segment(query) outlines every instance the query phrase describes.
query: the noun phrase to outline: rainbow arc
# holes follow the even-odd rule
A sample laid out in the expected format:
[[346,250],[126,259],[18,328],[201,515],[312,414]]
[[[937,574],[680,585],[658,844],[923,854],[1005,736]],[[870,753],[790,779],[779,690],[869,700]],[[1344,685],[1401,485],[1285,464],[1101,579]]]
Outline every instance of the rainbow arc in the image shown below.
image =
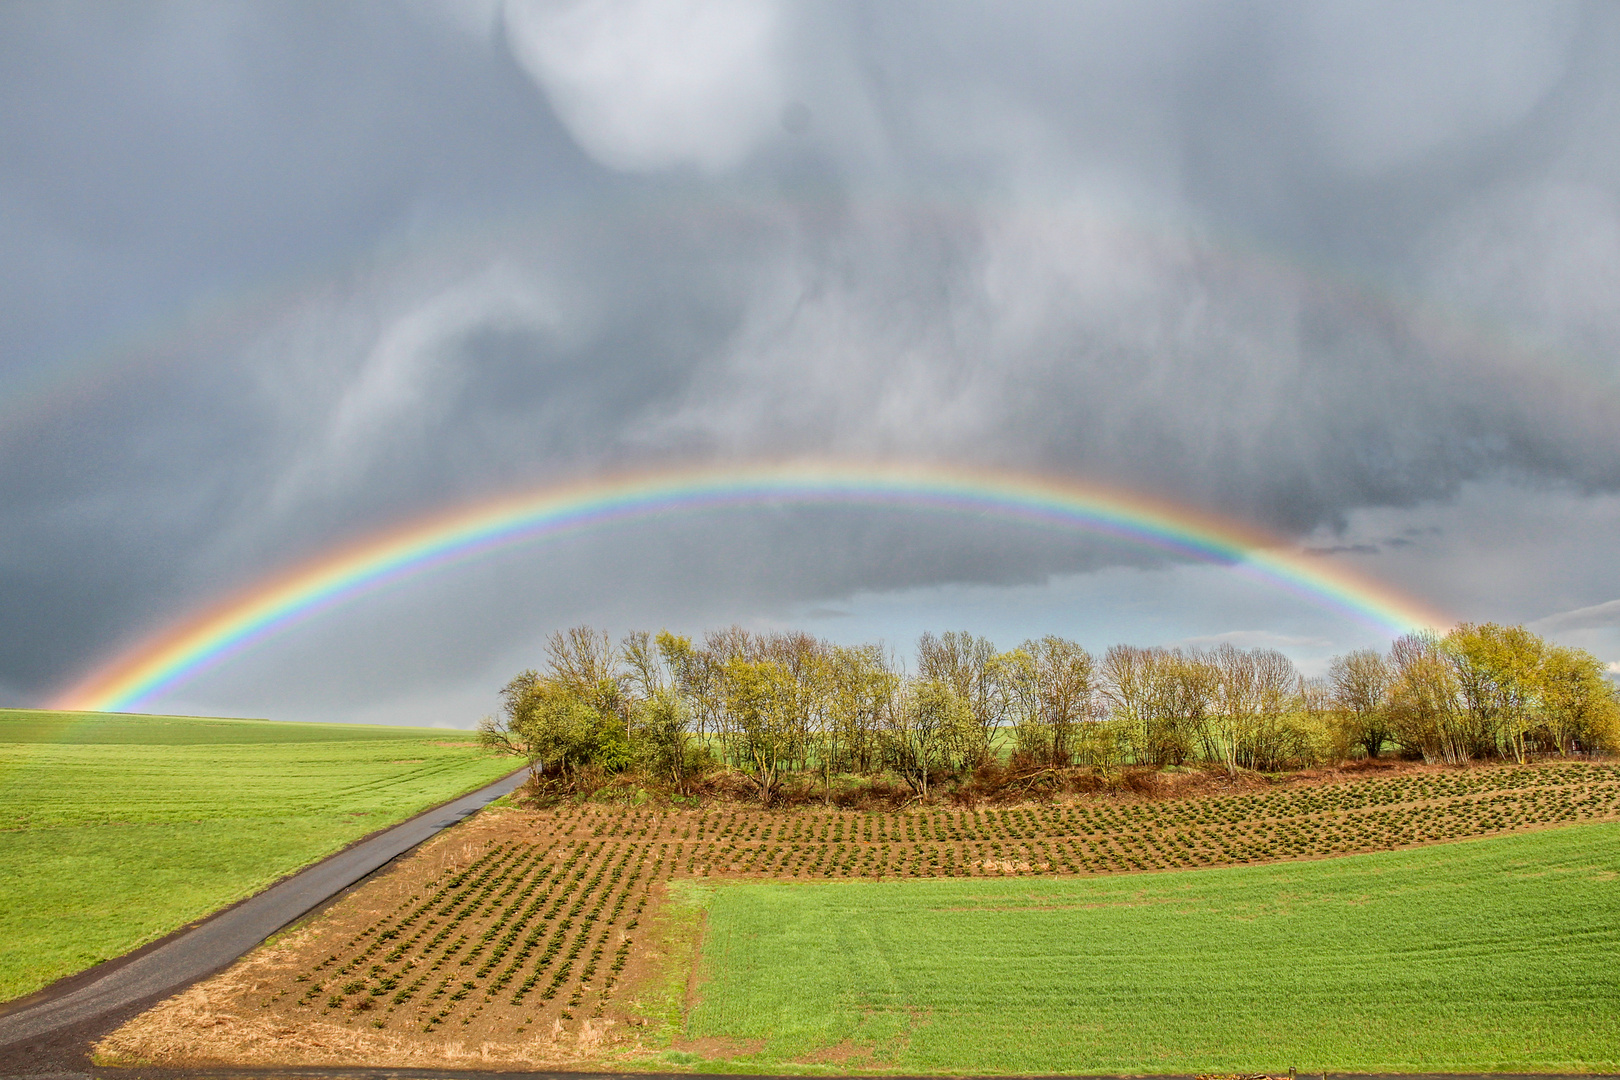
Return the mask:
[[878,507],[969,514],[1095,534],[1214,564],[1389,634],[1446,625],[1449,620],[1417,601],[1356,572],[1299,552],[1275,536],[1204,512],[1138,494],[1041,475],[940,465],[803,461],[746,465],[726,464],[609,476],[517,494],[434,515],[331,552],[272,577],[141,642],[62,696],[57,708],[126,712],[174,690],[206,670],[309,617],[382,586],[503,548],[668,515],[777,504]]

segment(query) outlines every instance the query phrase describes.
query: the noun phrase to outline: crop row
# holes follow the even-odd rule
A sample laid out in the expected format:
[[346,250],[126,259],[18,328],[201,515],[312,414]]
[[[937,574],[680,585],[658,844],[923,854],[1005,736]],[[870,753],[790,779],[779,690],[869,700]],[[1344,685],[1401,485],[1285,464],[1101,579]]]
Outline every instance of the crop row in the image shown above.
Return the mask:
[[599,1016],[626,962],[652,880],[668,864],[668,845],[598,841],[563,836],[546,843],[492,842],[471,864],[422,888],[297,977],[306,986],[294,1005],[347,1019],[369,1012],[371,1025],[381,1028],[403,1023],[428,1031],[455,1018],[468,1025],[491,1004],[524,1008],[524,1024],[557,999],[565,1003],[552,1011],[565,1020],[588,1003]]
[[[1261,822],[1285,840],[1292,830],[1320,831],[1329,823],[1349,823],[1350,830],[1387,812],[1401,820],[1381,830],[1391,835],[1369,841],[1403,843],[1609,815],[1620,792],[1620,765],[1576,763],[1400,773],[1395,776],[1239,794],[1149,801],[1102,799],[998,809],[923,809],[894,813],[788,811],[768,812],[736,807],[697,813],[596,806],[549,813],[548,826],[559,831],[598,838],[666,839],[722,855],[749,851],[756,866],[767,866],[757,849],[814,845],[1019,844],[1133,835],[1153,838],[1195,833],[1212,845],[1233,853],[1253,846],[1241,841]],[[736,862],[718,858],[697,861]]]
[[899,813],[772,811],[735,807],[697,811],[589,804],[506,816],[483,831],[483,849],[461,867],[415,884],[401,878],[403,896],[387,911],[321,949],[284,993],[294,1010],[404,1032],[432,1032],[450,1023],[515,1030],[602,1015],[624,979],[655,884],[676,876],[746,874],[792,879],[996,876],[1015,874],[1079,874],[1235,864],[1336,855],[1572,822],[1620,819],[1620,767],[1584,764],[1412,772],[1381,778],[1258,792],[1146,802],[1109,799],[984,810],[923,808]]

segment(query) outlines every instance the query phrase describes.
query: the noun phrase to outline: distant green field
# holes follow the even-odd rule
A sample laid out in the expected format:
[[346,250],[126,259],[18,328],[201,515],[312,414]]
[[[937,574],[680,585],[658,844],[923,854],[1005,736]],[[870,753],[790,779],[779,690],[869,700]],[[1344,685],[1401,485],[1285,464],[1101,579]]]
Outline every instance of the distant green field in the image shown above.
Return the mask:
[[909,1073],[1158,1073],[1318,1071],[1616,1071],[1620,1066],[1620,824],[1597,824],[1314,862],[1100,877],[942,880],[871,883],[692,885],[688,899],[708,909],[696,1005],[684,1032],[704,1053],[671,1052],[666,1059],[687,1067],[734,1071],[891,1070]]
[[0,710],[0,1001],[26,994],[51,981],[127,951],[245,896],[361,836],[511,772],[513,760],[492,758],[474,746],[471,733],[438,729],[279,723],[266,721]]

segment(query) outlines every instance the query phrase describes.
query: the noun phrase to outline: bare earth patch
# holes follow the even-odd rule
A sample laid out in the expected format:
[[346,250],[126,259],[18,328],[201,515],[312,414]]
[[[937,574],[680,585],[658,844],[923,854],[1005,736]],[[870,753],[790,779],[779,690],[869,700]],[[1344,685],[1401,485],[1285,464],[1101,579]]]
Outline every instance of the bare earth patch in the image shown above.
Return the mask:
[[[989,809],[921,808],[904,812],[769,811],[728,804],[693,810],[594,804],[539,811],[491,810],[445,833],[309,921],[266,944],[223,973],[159,1005],[108,1036],[96,1049],[107,1064],[455,1067],[671,1068],[670,1051],[725,1056],[748,1048],[699,1046],[679,1038],[684,1017],[695,1002],[700,911],[683,923],[672,915],[669,884],[684,879],[770,878],[796,880],[1093,874],[1317,858],[1620,816],[1620,767],[1606,764],[1551,764],[1464,769],[1417,768],[1391,774],[1222,795],[1164,799],[1103,798]],[[828,1064],[875,1065],[885,1056],[866,1047],[837,1046],[814,1059]]]

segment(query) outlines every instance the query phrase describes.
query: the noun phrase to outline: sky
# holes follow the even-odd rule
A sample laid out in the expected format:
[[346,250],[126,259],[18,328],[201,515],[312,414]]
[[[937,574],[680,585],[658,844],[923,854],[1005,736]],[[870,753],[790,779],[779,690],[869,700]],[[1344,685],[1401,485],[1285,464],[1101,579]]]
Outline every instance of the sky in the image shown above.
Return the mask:
[[[791,0],[481,0],[477,2],[84,4],[22,0],[0,9],[0,705],[37,706],[193,613],[321,553],[459,505],[638,469],[820,459],[961,465],[1073,479],[1225,515],[1462,620],[1516,622],[1620,664],[1620,7],[1549,2],[802,3]],[[1281,648],[1313,674],[1337,652],[1389,643],[1378,629],[1214,566],[1073,533],[885,508],[763,509],[651,520],[519,548],[403,581],[307,619],[145,703],[153,711],[471,726],[558,627],[805,629],[838,641],[885,640],[903,657],[922,630],[970,629],[1006,646],[1054,632],[1088,645],[1234,643]]]

